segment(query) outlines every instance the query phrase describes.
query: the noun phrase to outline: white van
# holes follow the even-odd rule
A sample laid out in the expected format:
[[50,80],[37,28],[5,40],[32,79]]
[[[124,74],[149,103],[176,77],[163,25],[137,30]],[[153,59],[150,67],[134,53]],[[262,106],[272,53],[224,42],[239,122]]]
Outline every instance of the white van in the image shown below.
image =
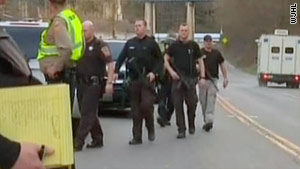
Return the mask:
[[257,70],[259,86],[267,86],[268,82],[273,82],[281,84],[282,83],[286,83],[287,88],[299,88],[300,76],[300,36],[292,36],[288,35],[288,30],[276,29],[274,35],[268,35],[262,34],[258,40],[256,40],[258,46],[257,65]]

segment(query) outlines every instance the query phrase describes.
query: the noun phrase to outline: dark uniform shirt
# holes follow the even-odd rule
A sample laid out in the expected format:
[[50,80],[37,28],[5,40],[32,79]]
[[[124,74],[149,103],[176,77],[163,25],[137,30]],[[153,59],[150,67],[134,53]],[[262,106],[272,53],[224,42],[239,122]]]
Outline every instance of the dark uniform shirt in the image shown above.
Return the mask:
[[116,66],[116,73],[118,72],[121,66],[126,59],[127,59],[126,67],[129,69],[129,75],[132,80],[134,80],[138,79],[140,75],[145,75],[150,72],[157,73],[155,74],[159,74],[162,72],[163,66],[163,61],[162,54],[158,45],[153,38],[151,38],[147,36],[143,37],[145,38],[140,39],[137,37],[135,37],[127,41],[118,59]]
[[223,63],[224,62],[224,58],[220,52],[218,50],[214,49],[213,48],[211,52],[206,51],[203,47],[201,50],[202,52],[205,56],[204,61],[206,71],[206,79],[213,78],[219,78],[219,65]]
[[5,169],[10,169],[14,165],[18,158],[21,150],[21,147],[19,143],[13,142],[7,139],[0,134],[0,168]]
[[106,63],[107,63],[112,61],[112,56],[106,57],[101,50],[103,47],[107,46],[107,44],[101,40],[94,38],[91,42],[87,43],[86,46],[85,52],[83,57],[78,64],[77,68],[77,72],[80,77],[84,77],[97,76],[103,78],[105,74],[106,70]]
[[175,69],[175,71],[187,77],[196,77],[197,75],[196,63],[198,59],[202,57],[202,54],[198,45],[196,42],[192,41],[185,43],[179,40],[175,42],[168,48],[167,53],[170,57],[173,62],[172,63],[172,64]]

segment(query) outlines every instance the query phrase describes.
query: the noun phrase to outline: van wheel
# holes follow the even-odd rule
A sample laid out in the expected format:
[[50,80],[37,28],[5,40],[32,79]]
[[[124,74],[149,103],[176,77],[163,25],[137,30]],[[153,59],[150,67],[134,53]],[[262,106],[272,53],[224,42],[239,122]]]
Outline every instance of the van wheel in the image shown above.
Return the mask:
[[286,82],[286,87],[289,88],[294,88],[294,84],[289,82]]

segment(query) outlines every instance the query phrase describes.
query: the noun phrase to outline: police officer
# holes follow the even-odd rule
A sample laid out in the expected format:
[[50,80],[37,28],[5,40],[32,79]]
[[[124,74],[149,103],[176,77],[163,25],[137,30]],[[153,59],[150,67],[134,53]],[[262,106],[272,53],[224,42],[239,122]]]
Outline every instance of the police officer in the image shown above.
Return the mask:
[[206,71],[205,76],[206,84],[204,85],[200,85],[199,96],[202,109],[204,123],[203,128],[206,132],[208,132],[213,128],[214,112],[216,98],[217,88],[217,82],[219,78],[219,66],[220,66],[224,79],[223,83],[223,87],[226,88],[228,84],[227,72],[226,68],[224,64],[224,58],[220,52],[216,49],[214,49],[213,45],[212,38],[209,34],[204,37],[204,48],[201,49],[202,53],[205,55],[204,59],[205,69],[206,67],[205,73]]
[[74,73],[74,69],[78,61],[82,58],[84,50],[84,38],[82,24],[80,18],[71,10],[66,8],[66,0],[50,0],[50,10],[52,17],[51,21],[48,28],[42,33],[41,38],[41,43],[40,48],[38,54],[38,59],[40,63],[41,70],[45,75],[45,77],[48,83],[59,83],[64,82],[70,84],[71,104],[73,103],[74,89],[75,82],[74,81],[76,78]]
[[[195,113],[198,99],[196,93],[196,85],[198,80],[197,76],[196,63],[198,62],[202,71],[201,70],[200,82],[201,84],[205,82],[203,78],[204,78],[204,69],[203,60],[200,58],[203,56],[197,43],[193,41],[188,39],[189,33],[189,29],[187,24],[181,24],[179,30],[179,39],[170,46],[164,58],[165,62],[165,66],[173,80],[172,86],[173,102],[175,107],[176,117],[176,121],[178,129],[178,133],[177,138],[185,138],[185,132],[186,130],[183,103],[185,101],[187,105],[187,109],[189,130],[190,135],[195,133],[195,126],[194,122],[195,118]],[[172,67],[170,62],[172,59]]]
[[[85,21],[83,24],[84,31],[86,43],[86,48],[83,59],[78,63],[77,69],[78,79],[78,96],[79,104],[81,115],[80,123],[78,129],[76,137],[76,150],[81,151],[84,145],[84,141],[89,132],[90,132],[93,140],[91,144],[87,145],[87,148],[103,147],[103,133],[97,115],[99,103],[99,100],[102,94],[102,89],[105,88],[106,93],[113,93],[113,77],[114,73],[113,62],[112,56],[109,48],[106,43],[100,40],[95,37],[95,32],[93,24],[91,21]],[[106,70],[106,64],[108,64],[108,78],[105,86],[104,77]]]
[[[158,124],[162,127],[168,126],[171,125],[170,120],[172,115],[174,111],[174,107],[171,95],[172,84],[172,80],[168,72],[165,72],[165,73],[161,81],[160,80],[159,93],[158,92],[159,99],[158,112],[159,116],[157,119]],[[170,32],[167,39],[166,40],[162,42],[164,46],[164,52],[166,52],[172,43],[173,44],[176,40],[176,34],[172,32]]]
[[146,125],[148,132],[148,137],[149,141],[154,141],[155,137],[153,113],[153,107],[155,100],[155,94],[154,87],[155,80],[162,70],[163,66],[163,62],[162,55],[160,49],[158,45],[153,39],[146,35],[147,29],[146,30],[147,25],[146,21],[142,20],[137,20],[135,23],[135,27],[136,37],[133,38],[127,41],[120,55],[116,65],[116,74],[119,70],[124,61],[127,60],[126,65],[129,70],[130,86],[130,95],[131,109],[133,120],[133,139],[128,143],[131,145],[142,144],[142,126],[143,120],[145,117]]
[[[73,107],[73,103],[75,91],[76,78],[76,74],[75,69],[77,62],[82,58],[84,50],[84,40],[83,29],[81,21],[79,17],[71,10],[66,8],[66,0],[50,0],[50,10],[52,17],[48,28],[42,33],[40,47],[37,58],[40,63],[40,67],[45,76],[46,80],[49,84],[52,83],[66,83],[70,85],[70,92],[71,110]],[[75,135],[77,120],[76,118],[72,118],[73,132],[73,136]]]

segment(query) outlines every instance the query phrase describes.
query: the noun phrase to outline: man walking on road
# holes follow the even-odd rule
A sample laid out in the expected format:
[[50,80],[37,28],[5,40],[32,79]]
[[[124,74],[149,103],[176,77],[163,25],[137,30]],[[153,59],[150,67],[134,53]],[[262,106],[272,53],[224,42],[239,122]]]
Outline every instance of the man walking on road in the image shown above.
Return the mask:
[[[84,50],[84,37],[82,24],[80,18],[71,10],[67,8],[66,0],[50,0],[50,10],[52,17],[51,21],[48,28],[42,33],[40,46],[37,59],[40,63],[41,70],[44,74],[48,84],[59,83],[66,83],[70,85],[70,95],[71,109],[73,108],[73,104],[75,91],[76,77],[76,66],[78,61],[82,58]],[[73,130],[73,136],[75,136],[76,128],[75,123],[77,119],[72,118]]]
[[50,10],[52,15],[52,19],[50,23],[48,28],[42,33],[41,38],[41,43],[38,55],[38,59],[40,63],[41,70],[45,75],[46,81],[49,83],[59,83],[64,82],[70,84],[71,104],[73,103],[74,91],[74,85],[76,78],[75,69],[78,61],[82,58],[84,50],[84,37],[82,24],[80,18],[71,10],[66,8],[66,0],[50,0]]
[[[103,146],[103,134],[102,129],[97,116],[99,104],[99,100],[103,93],[104,89],[106,93],[113,93],[113,78],[114,72],[112,55],[110,50],[107,44],[101,40],[97,39],[95,36],[95,31],[93,23],[90,21],[85,21],[83,24],[86,42],[86,49],[83,58],[79,62],[77,67],[78,81],[78,91],[77,96],[79,103],[81,118],[76,137],[76,146],[75,144],[76,151],[81,151],[84,145],[85,139],[89,132],[90,132],[93,140],[92,143],[87,145],[87,148],[94,148]],[[108,67],[108,78],[105,85],[104,78],[106,71],[106,64]]]
[[206,35],[204,38],[204,45],[205,47],[201,49],[202,53],[206,56],[204,57],[205,71],[205,81],[206,81],[205,85],[201,84],[199,84],[199,96],[202,109],[204,123],[203,128],[206,132],[208,132],[213,128],[214,112],[216,99],[217,87],[217,82],[219,78],[219,66],[220,66],[224,79],[223,83],[223,87],[226,88],[228,84],[227,71],[224,64],[224,58],[220,52],[216,49],[213,48],[213,44],[211,35]]
[[[170,46],[167,52],[164,57],[165,62],[165,66],[173,80],[172,86],[173,102],[175,107],[176,117],[176,121],[178,129],[178,133],[177,138],[185,138],[185,133],[186,129],[183,103],[186,102],[187,108],[189,131],[190,135],[195,133],[195,113],[198,100],[196,92],[196,85],[198,81],[198,76],[196,66],[197,62],[199,63],[201,71],[200,82],[202,85],[204,82],[204,66],[202,58],[202,54],[199,47],[197,43],[193,41],[188,39],[189,35],[189,29],[187,24],[181,24],[179,30],[179,39]],[[170,62],[172,59],[172,65]]]
[[149,141],[155,141],[154,120],[153,114],[154,108],[154,103],[156,98],[155,94],[155,81],[160,73],[161,74],[163,67],[163,60],[162,55],[160,49],[158,45],[153,38],[146,35],[147,29],[147,25],[146,21],[142,20],[136,20],[135,25],[136,37],[133,38],[127,41],[123,49],[117,62],[115,71],[117,74],[119,70],[124,61],[127,60],[126,65],[129,70],[129,77],[130,81],[129,90],[130,94],[131,110],[133,121],[133,139],[128,143],[131,145],[142,144],[142,128],[143,120],[145,117],[146,126],[148,130],[148,137]]

